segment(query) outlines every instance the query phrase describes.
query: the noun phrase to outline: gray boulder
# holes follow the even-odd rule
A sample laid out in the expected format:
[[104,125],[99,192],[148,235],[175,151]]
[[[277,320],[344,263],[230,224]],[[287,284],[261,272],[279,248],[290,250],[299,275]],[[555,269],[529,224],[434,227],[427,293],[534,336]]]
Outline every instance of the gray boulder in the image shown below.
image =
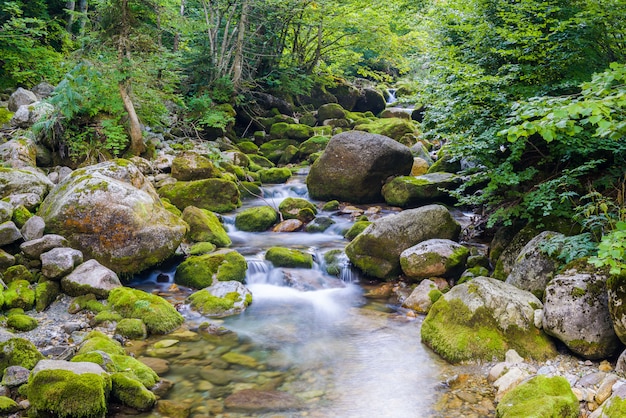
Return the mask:
[[32,88],[31,90],[36,96],[39,100],[44,99],[50,96],[54,90],[55,88],[52,84],[45,82],[41,82]]
[[425,279],[415,288],[402,304],[404,308],[410,309],[422,314],[427,314],[433,304],[442,294],[441,292],[433,281]]
[[353,110],[357,112],[364,112],[371,111],[375,116],[381,112],[385,109],[387,104],[383,94],[379,91],[373,88],[364,88],[357,100]]
[[544,231],[528,242],[523,248],[517,257],[511,271],[506,279],[506,283],[531,292],[541,299],[547,285],[554,276],[560,264],[557,260],[549,256],[541,249],[541,245],[556,237],[564,236],[556,232],[548,231]]
[[152,185],[134,165],[127,160],[118,159],[76,170],[58,185],[53,190],[43,202],[38,213],[45,221],[47,230],[65,236],[73,247],[82,251],[86,258],[95,258],[102,264],[119,273],[136,273],[161,262],[173,254],[185,235],[187,226],[180,218],[166,210]]
[[437,238],[454,240],[458,238],[461,228],[458,222],[454,220],[447,208],[440,205],[429,205],[420,208],[406,210],[394,215],[388,216],[375,221],[370,225],[348,244],[345,251],[350,260],[355,266],[368,275],[382,279],[396,277],[401,271],[400,256],[403,251],[425,240]]
[[400,256],[400,264],[405,275],[412,279],[420,280],[425,278],[434,277],[458,277],[465,268],[465,263],[469,255],[469,249],[451,240],[445,239],[431,239],[422,242],[403,251]]
[[331,200],[335,199],[358,203],[378,202],[382,200],[381,188],[384,182],[391,176],[406,175],[410,173],[413,163],[413,158],[409,148],[385,136],[358,131],[350,131],[333,136],[322,154],[312,166],[306,180],[310,196],[315,199],[326,200]]
[[609,310],[615,331],[618,337],[622,343],[626,344],[626,277],[622,275],[614,275],[609,278],[606,283],[607,289]]
[[22,137],[18,139],[13,139],[5,143],[0,145],[0,160],[4,161],[5,164],[13,168],[36,167],[36,161],[37,149],[35,143],[30,139]]
[[215,280],[212,285],[190,295],[188,301],[192,309],[196,310],[204,315],[214,317],[224,317],[242,313],[252,301],[252,295],[248,289],[241,283],[237,281],[219,281]]
[[20,231],[25,241],[35,240],[43,237],[45,229],[45,221],[39,216],[32,216],[25,222]]
[[20,246],[21,251],[28,257],[32,259],[39,259],[42,253],[44,253],[58,247],[67,247],[69,243],[64,237],[56,234],[47,234],[40,238],[24,242]]
[[13,169],[13,168],[0,167],[0,199],[4,198],[8,198],[9,202],[15,207],[22,203],[28,209],[32,211],[40,204],[54,185],[43,172],[34,168]]
[[44,276],[50,279],[58,279],[72,272],[76,266],[83,262],[83,254],[78,250],[65,247],[58,247],[41,254],[40,258],[42,263],[41,271]]
[[20,106],[24,105],[28,105],[38,101],[37,96],[32,92],[23,88],[19,87],[16,91],[11,94],[8,101],[8,109],[12,112],[16,112]]
[[11,125],[21,128],[28,128],[49,115],[54,111],[54,107],[50,104],[45,102],[36,102],[32,104],[20,106],[14,114],[10,121]]
[[91,293],[100,298],[107,298],[111,290],[122,286],[118,277],[114,272],[93,259],[81,264],[68,275],[61,279],[61,285],[64,292],[71,296],[78,296]]
[[397,177],[384,185],[382,189],[382,194],[387,204],[404,208],[417,206],[436,201],[443,202],[453,200],[448,192],[457,188],[461,183],[461,177],[450,173],[431,173],[418,176],[403,176]]
[[0,247],[6,245],[10,244],[19,240],[23,238],[19,230],[16,226],[13,221],[8,221],[0,224]]
[[0,200],[0,223],[3,223],[11,220],[12,218],[14,207],[10,203]]
[[579,273],[574,270],[570,270],[556,276],[548,285],[545,292],[543,319],[543,327],[546,333],[555,337],[561,341],[573,352],[585,358],[592,359],[600,359],[611,357],[620,346],[620,341],[615,333],[609,312],[605,276],[597,274]]

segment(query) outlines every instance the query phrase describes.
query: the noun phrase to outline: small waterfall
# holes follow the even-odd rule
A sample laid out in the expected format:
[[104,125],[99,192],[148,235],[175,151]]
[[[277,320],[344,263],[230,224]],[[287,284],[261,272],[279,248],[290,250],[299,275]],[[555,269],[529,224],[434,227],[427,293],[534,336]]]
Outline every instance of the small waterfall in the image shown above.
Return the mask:
[[396,95],[397,89],[393,88],[389,88],[391,89],[387,89],[388,94],[387,103],[389,105],[393,104],[398,101]]

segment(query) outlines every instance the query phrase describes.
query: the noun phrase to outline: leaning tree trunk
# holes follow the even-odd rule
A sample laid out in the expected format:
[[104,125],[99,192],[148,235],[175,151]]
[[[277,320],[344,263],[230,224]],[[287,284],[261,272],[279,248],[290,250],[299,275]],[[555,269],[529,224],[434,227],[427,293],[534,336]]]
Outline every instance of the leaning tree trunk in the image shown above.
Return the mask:
[[131,98],[129,93],[130,87],[129,83],[120,81],[119,86],[120,95],[129,118],[130,132],[131,141],[130,150],[133,155],[139,155],[145,151],[145,147],[144,143],[139,119],[136,112]]

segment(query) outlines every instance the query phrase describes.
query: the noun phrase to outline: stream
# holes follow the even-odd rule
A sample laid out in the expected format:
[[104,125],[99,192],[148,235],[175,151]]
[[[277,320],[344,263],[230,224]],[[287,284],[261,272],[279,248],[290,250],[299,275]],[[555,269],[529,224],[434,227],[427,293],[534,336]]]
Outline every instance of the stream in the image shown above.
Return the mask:
[[[148,291],[155,291],[177,305],[185,317],[187,331],[131,343],[130,351],[136,356],[158,360],[164,368],[159,374],[175,384],[163,399],[189,408],[191,417],[221,416],[226,417],[387,417],[402,418],[450,416],[486,416],[468,410],[481,402],[481,396],[458,402],[459,398],[450,397],[460,376],[481,375],[476,366],[467,370],[447,364],[420,342],[420,328],[423,317],[412,317],[390,300],[365,297],[374,287],[346,262],[339,279],[324,272],[323,255],[326,251],[344,248],[347,243],[342,234],[354,223],[356,207],[344,212],[322,213],[336,222],[324,232],[252,233],[237,230],[234,225],[235,212],[224,216],[224,224],[233,242],[231,246],[245,256],[248,262],[246,285],[253,294],[253,302],[243,314],[222,319],[206,318],[186,308],[182,302],[192,291],[172,284],[176,262],[135,278],[130,285]],[[280,391],[294,396],[302,402],[297,408],[272,412],[248,410],[244,412],[230,411],[224,400],[231,394],[244,389]],[[308,198],[305,182],[306,172],[300,172],[286,184],[266,186],[263,199],[247,199],[239,210],[268,204],[276,208],[287,197]],[[315,261],[314,269],[277,269],[263,259],[264,252],[273,245],[295,248],[312,253]],[[392,212],[392,208],[377,207],[370,209],[363,207],[371,221]],[[465,383],[473,388],[460,389],[489,394],[470,380]],[[304,283],[307,288],[286,286],[287,282]],[[165,417],[155,410],[145,417]],[[489,401],[483,410],[490,410]],[[316,290],[308,290],[313,283]]]

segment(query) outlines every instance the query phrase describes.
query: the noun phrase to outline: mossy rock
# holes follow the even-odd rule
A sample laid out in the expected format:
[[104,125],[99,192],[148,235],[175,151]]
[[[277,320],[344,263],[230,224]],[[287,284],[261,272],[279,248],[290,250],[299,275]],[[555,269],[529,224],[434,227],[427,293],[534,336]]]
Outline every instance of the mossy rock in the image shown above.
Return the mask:
[[325,203],[322,208],[322,211],[335,211],[339,209],[340,205],[339,201],[335,200],[332,200]]
[[22,338],[14,337],[16,338],[9,338],[4,340],[0,340],[0,353],[3,353],[0,357],[0,374],[4,373],[5,369],[10,366],[19,366],[24,367],[30,370],[41,360],[44,358],[43,356],[31,342]]
[[211,160],[203,156],[193,152],[183,152],[175,157],[172,162],[171,171],[173,177],[181,181],[189,181],[220,177],[220,171],[215,166]]
[[18,228],[22,228],[26,222],[33,216],[34,216],[26,207],[22,205],[18,205],[18,206],[14,208],[11,220],[13,221]]
[[3,279],[6,285],[16,280],[24,280],[30,283],[35,283],[36,279],[35,275],[24,265],[19,264],[7,268],[3,274]]
[[118,313],[105,310],[103,310],[95,315],[92,321],[94,325],[98,325],[107,322],[114,323],[118,322],[124,318]]
[[112,289],[109,295],[108,300],[109,306],[115,311],[127,318],[134,318],[141,319],[146,326],[150,334],[165,334],[170,332],[179,327],[184,321],[182,315],[168,302],[160,296],[144,292],[140,290],[123,287]]
[[219,247],[228,247],[232,243],[218,217],[213,212],[192,206],[188,206],[183,212],[182,218],[189,226],[189,230],[186,236],[191,240],[197,242],[210,242]]
[[306,226],[305,231],[311,233],[324,232],[334,224],[336,223],[332,218],[323,216],[319,216],[314,219]]
[[130,377],[141,382],[147,388],[152,388],[159,382],[160,378],[153,369],[131,356],[118,354],[109,354],[103,351],[93,351],[85,353],[79,354],[73,357],[71,362],[89,362],[97,364],[110,373],[121,372],[126,374]]
[[34,307],[35,299],[35,292],[28,281],[18,279],[8,284],[8,288],[3,292],[4,298],[4,304],[6,309],[17,308],[21,308],[27,311]]
[[8,316],[7,321],[7,326],[17,331],[25,332],[30,331],[34,329],[38,326],[38,322],[36,319],[24,314],[13,314]]
[[235,226],[240,230],[250,232],[260,232],[268,230],[271,227],[277,222],[279,218],[277,212],[269,206],[260,206],[243,210],[243,211],[238,214],[235,219]]
[[235,281],[242,282],[246,279],[247,263],[244,257],[236,251],[232,250],[221,250],[213,253],[196,256],[191,256],[181,263],[176,271],[174,280],[177,284],[193,288],[200,289],[210,286],[214,279],[220,281]]
[[276,267],[301,268],[312,268],[313,264],[313,259],[312,255],[298,250],[281,247],[272,247],[267,250],[265,257],[269,261]]
[[8,416],[13,413],[17,412],[20,409],[18,404],[13,400],[12,399],[5,396],[0,396],[0,415],[3,416]]
[[367,132],[383,135],[398,141],[406,134],[419,134],[419,130],[413,121],[401,118],[382,118],[371,121],[367,120],[356,125],[354,129]]
[[457,173],[461,171],[461,164],[459,160],[454,158],[450,155],[444,153],[441,157],[436,160],[430,167],[428,171],[429,175],[431,173],[443,172],[448,173]]
[[246,154],[256,154],[259,152],[259,148],[254,142],[248,141],[242,141],[237,143],[237,148],[242,152]]
[[86,294],[74,298],[68,307],[68,312],[73,314],[81,311],[82,310],[87,310],[92,312],[97,313],[104,311],[107,309],[101,302],[99,302],[94,294]]
[[234,182],[222,179],[214,178],[187,182],[179,182],[163,186],[159,191],[160,195],[170,200],[178,209],[183,210],[188,206],[193,206],[215,212],[220,213],[230,212],[241,205],[240,199],[240,195],[238,187]]
[[206,288],[194,293],[188,297],[188,301],[193,309],[204,315],[215,317],[223,317],[241,313],[252,301],[252,295],[240,282],[221,282],[213,286]]
[[193,244],[189,250],[189,255],[198,255],[207,254],[212,252],[216,250],[217,248],[214,243],[206,242],[201,242]]
[[[260,146],[259,151],[261,155],[265,157],[270,161],[275,164],[279,163],[284,153],[286,148],[290,145],[296,147],[299,145],[297,141],[288,139],[275,139],[265,143]],[[252,161],[256,163],[255,159],[250,161]]]
[[298,141],[303,141],[313,136],[314,134],[312,127],[302,124],[292,124],[283,122],[279,122],[273,124],[270,129],[269,133],[272,138],[277,139],[286,138]]
[[567,380],[561,376],[550,377],[542,375],[538,375],[522,383],[504,395],[497,407],[496,414],[497,418],[526,418],[531,416],[535,418],[577,418],[580,414],[578,401]]
[[253,182],[247,181],[240,181],[239,186],[240,194],[242,199],[249,198],[254,198],[258,197],[263,196],[263,192],[259,184]]
[[342,119],[346,118],[346,111],[340,104],[336,103],[329,103],[321,106],[318,109],[317,117],[318,121],[322,122],[329,119]]
[[[254,154],[256,155],[249,155],[249,156],[251,163],[261,168],[271,168],[275,167],[275,164],[264,156]],[[259,170],[254,170],[257,171]]]
[[271,168],[269,169],[264,169],[259,171],[260,177],[261,182],[265,184],[275,184],[284,183],[291,178],[292,172],[287,168]]
[[152,409],[156,403],[156,397],[154,393],[150,391],[139,381],[127,375],[128,374],[118,372],[111,375],[112,385],[112,397],[125,405],[140,411],[146,411]]
[[69,370],[42,370],[31,376],[27,389],[27,395],[35,416],[53,416],[61,418],[93,418],[106,416],[107,408],[107,401],[111,388],[111,379],[107,373],[100,374],[88,373],[77,374]]
[[160,199],[165,209],[169,212],[179,217],[183,216],[182,215],[182,211],[175,206],[166,198],[162,198]]
[[369,221],[356,221],[344,235],[344,238],[349,239],[347,240],[351,241],[368,227],[368,226],[373,223]]
[[383,196],[387,204],[404,208],[413,207],[436,201],[443,202],[450,202],[455,200],[450,196],[450,191],[456,189],[461,183],[461,178],[453,174],[447,173],[434,173],[417,176],[400,176],[385,184],[382,189]]
[[92,331],[86,336],[79,349],[77,354],[82,354],[94,351],[100,351],[112,355],[114,354],[121,355],[127,354],[121,344],[117,341],[98,331]]
[[136,340],[141,340],[147,338],[147,329],[144,323],[140,319],[132,318],[125,318],[120,320],[117,324],[115,332],[123,337]]
[[300,158],[308,158],[312,154],[323,151],[329,143],[330,138],[326,136],[316,135],[303,142],[298,149]]
[[35,308],[37,312],[41,312],[47,308],[58,296],[60,293],[60,287],[59,283],[52,281],[45,281],[38,283],[35,289]]
[[291,163],[295,161],[299,151],[298,147],[297,147],[293,145],[287,145],[283,151],[281,156],[277,163],[280,165],[286,165]]
[[[317,209],[314,204],[305,199],[292,197],[288,197],[279,204],[279,210],[283,217],[283,219],[297,219],[303,222],[308,222],[312,220],[317,212]],[[304,212],[302,211],[308,208],[308,212]]]
[[327,273],[334,276],[339,276],[344,266],[346,258],[344,251],[337,249],[326,251],[323,256],[324,262],[324,266]]

